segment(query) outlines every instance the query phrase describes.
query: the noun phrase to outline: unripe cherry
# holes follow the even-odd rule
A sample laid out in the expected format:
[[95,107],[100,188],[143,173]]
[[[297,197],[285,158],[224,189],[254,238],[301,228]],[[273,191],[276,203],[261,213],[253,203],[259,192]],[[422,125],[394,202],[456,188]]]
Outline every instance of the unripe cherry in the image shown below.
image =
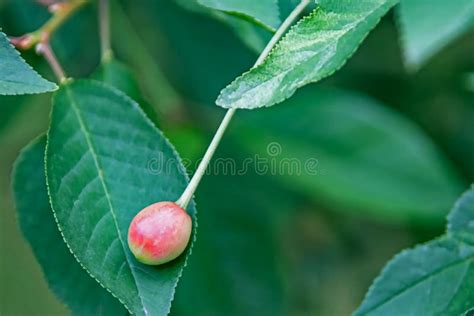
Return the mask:
[[185,249],[190,239],[192,228],[192,220],[188,213],[174,202],[160,202],[149,205],[142,210],[135,216],[130,225],[128,233],[128,242],[130,249],[138,261],[151,265],[157,265],[166,263],[178,257]]

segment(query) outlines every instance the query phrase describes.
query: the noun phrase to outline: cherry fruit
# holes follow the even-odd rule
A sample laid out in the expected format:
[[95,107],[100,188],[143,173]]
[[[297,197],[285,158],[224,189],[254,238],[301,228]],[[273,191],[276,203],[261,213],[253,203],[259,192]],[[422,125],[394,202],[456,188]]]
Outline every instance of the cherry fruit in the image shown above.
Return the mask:
[[166,263],[178,257],[185,249],[190,239],[192,228],[192,219],[186,211],[174,202],[159,202],[146,207],[135,216],[130,225],[128,233],[128,244],[132,252],[138,261],[151,265],[158,265]]

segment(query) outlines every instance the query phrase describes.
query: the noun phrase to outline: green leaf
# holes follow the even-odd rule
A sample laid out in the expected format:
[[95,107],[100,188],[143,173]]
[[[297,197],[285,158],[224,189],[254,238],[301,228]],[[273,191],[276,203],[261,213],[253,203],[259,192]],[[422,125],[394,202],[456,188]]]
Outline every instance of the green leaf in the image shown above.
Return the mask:
[[99,66],[92,76],[92,78],[106,83],[109,85],[118,89],[137,102],[150,119],[158,126],[158,117],[156,112],[150,104],[144,100],[138,83],[133,73],[126,65],[115,59],[110,59]]
[[428,1],[424,0],[401,0],[398,13],[401,36],[404,52],[406,65],[410,68],[415,69],[419,68],[444,47],[474,26],[474,2],[471,0],[457,0],[453,1],[437,0]]
[[[90,81],[79,81],[63,85],[54,97],[48,140],[46,166],[48,187],[53,209],[64,238],[77,259],[99,282],[113,293],[134,315],[165,315],[169,312],[175,289],[191,249],[191,242],[185,254],[166,265],[150,266],[142,264],[135,260],[127,245],[127,233],[130,222],[141,209],[155,202],[176,200],[187,185],[185,171],[176,152],[161,133],[145,116],[136,103],[116,90],[98,82]],[[196,209],[192,204],[188,209],[194,219],[194,228],[196,224]]]
[[10,43],[8,39],[4,33],[0,32],[0,95],[6,95],[29,94],[49,92],[58,89],[55,84],[44,79],[28,65]]
[[18,214],[18,218],[21,229],[42,268],[51,289],[70,309],[74,315],[126,315],[126,310],[115,298],[95,281],[87,273],[76,261],[64,242],[56,224],[48,198],[44,168],[44,155],[46,143],[46,137],[42,136],[31,143],[22,151],[15,164],[13,175],[13,191]]
[[196,0],[201,4],[207,7],[248,18],[257,23],[272,30],[276,29],[280,23],[278,2],[275,0],[261,0],[257,1],[253,0]]
[[340,90],[308,87],[280,106],[263,111],[240,113],[236,120],[236,139],[251,152],[268,162],[275,162],[279,168],[275,171],[267,170],[284,184],[305,194],[317,201],[323,201],[339,209],[373,216],[384,220],[413,221],[437,224],[445,217],[447,210],[462,190],[462,184],[433,143],[421,130],[399,115],[376,101],[365,96]]
[[297,25],[293,27],[273,50],[263,64],[244,74],[222,90],[216,102],[220,106],[227,108],[246,108],[250,109],[274,105],[288,98],[300,87],[312,82],[316,82],[330,75],[343,66],[367,35],[376,25],[380,19],[392,6],[396,4],[398,0],[368,0],[362,1],[342,0],[322,0],[319,7],[310,15],[301,20]]
[[474,285],[474,232],[472,225],[474,218],[474,188],[472,188],[460,198],[453,209],[449,218],[448,232],[445,236],[412,249],[404,251],[398,255],[387,265],[371,287],[361,307],[356,311],[354,315],[384,315],[462,315],[474,306],[474,293],[471,289]]

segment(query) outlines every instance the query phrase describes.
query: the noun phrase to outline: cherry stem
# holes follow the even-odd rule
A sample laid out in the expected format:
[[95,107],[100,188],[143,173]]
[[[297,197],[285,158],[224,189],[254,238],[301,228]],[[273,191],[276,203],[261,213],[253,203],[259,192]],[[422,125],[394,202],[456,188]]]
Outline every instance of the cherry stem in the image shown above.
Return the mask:
[[[226,113],[211,142],[204,156],[192,178],[185,190],[176,202],[181,208],[186,209],[190,202],[212,158],[231,120],[237,109],[238,108],[230,108]],[[310,2],[310,0],[302,0],[294,9],[280,26],[266,46],[258,58],[253,67],[254,68],[262,64],[265,59],[276,44],[305,8]]]
[[60,83],[62,83],[66,81],[66,75],[63,69],[57,59],[49,43],[49,41],[45,41],[38,44],[37,43],[36,49],[37,53],[42,55],[49,64],[57,78]]
[[110,21],[109,0],[99,0],[99,18],[100,38],[101,48],[102,62],[108,62],[112,57],[113,53],[112,53],[110,37]]

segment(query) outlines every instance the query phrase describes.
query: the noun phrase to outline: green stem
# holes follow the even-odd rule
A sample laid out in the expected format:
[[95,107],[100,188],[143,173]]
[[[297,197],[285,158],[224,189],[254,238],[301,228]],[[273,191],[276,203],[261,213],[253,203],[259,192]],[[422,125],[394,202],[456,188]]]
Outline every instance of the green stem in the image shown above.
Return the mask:
[[109,61],[113,55],[111,47],[110,32],[110,19],[109,0],[99,0],[99,22],[100,34],[101,54],[101,58],[103,63]]
[[[238,108],[232,108],[227,111],[210,144],[204,156],[191,180],[179,199],[176,202],[181,208],[186,209],[190,202],[218,146],[229,124],[237,109]],[[261,65],[272,49],[309,3],[311,0],[302,0],[298,6],[294,9],[281,25],[266,46],[258,58],[253,67]]]

